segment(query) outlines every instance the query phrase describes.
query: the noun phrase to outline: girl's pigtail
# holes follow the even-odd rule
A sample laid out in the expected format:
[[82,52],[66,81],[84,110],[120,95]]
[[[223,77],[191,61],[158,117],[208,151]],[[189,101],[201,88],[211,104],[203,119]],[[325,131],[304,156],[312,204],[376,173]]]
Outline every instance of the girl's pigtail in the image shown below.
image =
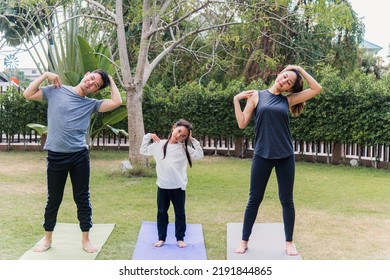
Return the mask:
[[184,144],[184,148],[188,162],[190,167],[192,168],[192,162],[188,149],[188,139],[186,139]]

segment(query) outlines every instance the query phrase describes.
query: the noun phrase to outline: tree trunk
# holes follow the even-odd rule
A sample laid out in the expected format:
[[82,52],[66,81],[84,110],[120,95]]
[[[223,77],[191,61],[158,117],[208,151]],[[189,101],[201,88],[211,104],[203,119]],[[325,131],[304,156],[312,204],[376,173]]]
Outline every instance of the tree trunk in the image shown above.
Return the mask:
[[129,161],[133,166],[138,163],[146,165],[146,159],[144,156],[140,155],[139,151],[145,131],[144,128],[142,106],[142,89],[127,89],[126,92],[126,103],[128,115],[128,122],[129,144]]

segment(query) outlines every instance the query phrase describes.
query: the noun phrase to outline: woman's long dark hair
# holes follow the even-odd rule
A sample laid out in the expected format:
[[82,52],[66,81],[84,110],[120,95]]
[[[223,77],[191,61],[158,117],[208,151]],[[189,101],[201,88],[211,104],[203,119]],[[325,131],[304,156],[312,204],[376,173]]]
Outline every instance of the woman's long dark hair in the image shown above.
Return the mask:
[[[193,129],[191,123],[183,119],[181,119],[175,123],[172,127],[172,130],[176,128],[176,127],[183,126],[187,128],[189,132],[189,134],[192,130]],[[188,140],[188,136],[184,141],[184,148],[187,159],[190,166],[191,168],[192,166],[192,161],[190,155],[188,151],[188,147],[189,143]],[[163,156],[164,154],[163,160],[166,156],[166,153],[168,144],[171,137],[172,137],[172,133],[170,133],[166,142],[163,147]]]
[[[303,79],[301,75],[298,70],[292,69],[288,71],[291,71],[295,73],[297,77],[294,84],[289,91],[291,93],[295,93],[299,92],[303,90]],[[291,106],[290,110],[293,116],[299,116],[302,112],[305,105],[305,102],[304,102]]]

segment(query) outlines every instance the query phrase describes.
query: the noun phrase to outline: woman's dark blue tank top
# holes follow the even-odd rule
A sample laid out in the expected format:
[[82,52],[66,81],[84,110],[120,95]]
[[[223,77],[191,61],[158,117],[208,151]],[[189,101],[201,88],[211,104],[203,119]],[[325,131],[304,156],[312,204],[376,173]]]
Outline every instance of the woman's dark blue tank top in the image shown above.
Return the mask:
[[287,97],[281,94],[277,95],[272,94],[269,90],[258,91],[258,103],[255,109],[254,119],[255,123],[255,136],[254,155],[258,155],[267,159],[276,159],[285,158],[294,154],[290,129],[289,106]]

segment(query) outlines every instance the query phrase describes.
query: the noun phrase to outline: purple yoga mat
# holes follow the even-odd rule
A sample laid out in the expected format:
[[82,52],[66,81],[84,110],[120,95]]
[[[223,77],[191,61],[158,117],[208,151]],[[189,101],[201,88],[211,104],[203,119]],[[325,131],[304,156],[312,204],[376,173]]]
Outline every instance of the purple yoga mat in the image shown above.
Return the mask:
[[165,244],[159,248],[153,246],[154,243],[158,241],[157,226],[156,222],[151,222],[143,221],[141,227],[134,252],[132,258],[134,260],[207,260],[207,256],[203,237],[202,224],[187,224],[186,236],[184,240],[189,246],[185,248],[178,248],[175,236],[175,227],[172,222],[168,226],[167,238]]

